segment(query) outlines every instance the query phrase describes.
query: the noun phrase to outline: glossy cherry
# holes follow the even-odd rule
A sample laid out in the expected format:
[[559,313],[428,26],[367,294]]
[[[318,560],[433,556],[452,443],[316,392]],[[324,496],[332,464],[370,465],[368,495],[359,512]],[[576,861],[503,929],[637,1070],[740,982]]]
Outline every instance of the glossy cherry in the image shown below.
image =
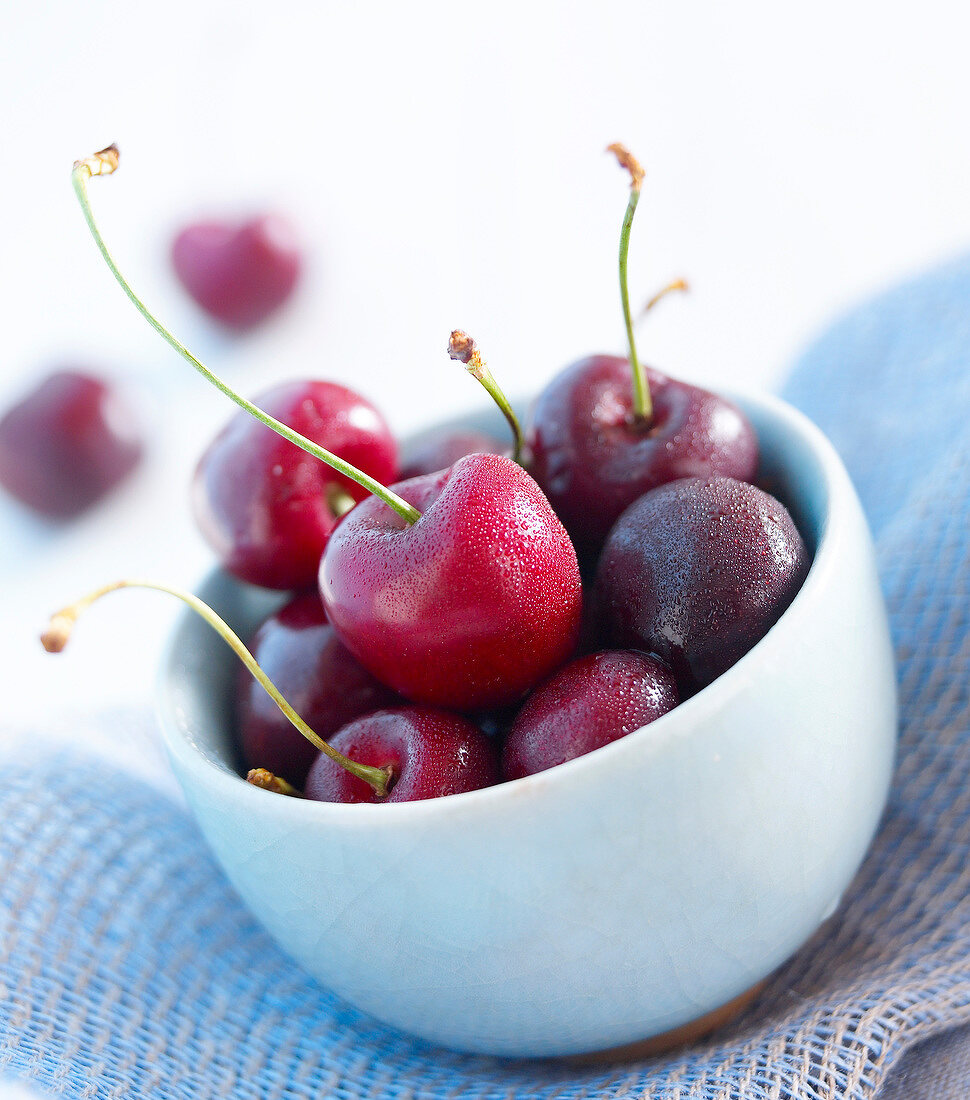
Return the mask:
[[[400,697],[373,678],[348,652],[329,625],[319,595],[314,591],[297,597],[261,624],[248,646],[255,659],[293,707],[319,736],[326,740],[347,723],[364,714],[400,703]],[[237,724],[242,754],[248,768],[264,768],[300,787],[319,751],[289,722],[259,683],[241,668],[236,697]]]
[[[754,476],[758,459],[757,436],[738,406],[706,390],[677,381],[641,365],[636,351],[627,280],[627,258],[630,231],[643,177],[643,169],[622,145],[609,147],[631,174],[631,193],[621,232],[619,264],[621,298],[630,355],[628,360],[609,355],[592,355],[566,368],[543,390],[533,409],[529,433],[532,472],[572,536],[582,557],[594,557],[619,514],[641,495],[656,486],[681,477],[717,474],[748,480]],[[679,280],[666,290],[686,288]]]
[[129,474],[142,457],[143,447],[135,415],[112,385],[92,374],[65,369],[50,375],[0,418],[0,483],[13,495],[40,514],[59,519],[73,518],[94,504]]
[[379,799],[371,787],[322,755],[312,764],[303,794],[313,800],[344,803],[417,801],[479,789],[499,782],[497,752],[492,741],[467,719],[430,707],[403,707],[375,712],[348,724],[331,739],[332,746],[354,760],[378,769],[390,768],[389,795]]
[[447,469],[459,459],[473,453],[487,453],[500,454],[507,453],[509,448],[497,439],[483,432],[468,428],[443,428],[430,431],[403,449],[399,475],[402,480]]
[[[576,555],[567,533],[534,480],[513,460],[493,455],[468,455],[448,470],[399,484],[397,493],[236,394],[166,330],[135,294],[114,261],[98,229],[87,194],[88,179],[116,172],[120,155],[113,146],[75,163],[71,182],[103,258],[129,299],[161,336],[202,375],[256,419],[374,494],[349,512],[333,530],[321,562],[320,585],[328,617],[347,647],[372,674],[413,701],[471,711],[510,704],[569,657],[576,646],[582,610],[581,582]],[[487,388],[489,379],[472,340],[456,331],[449,342],[449,354],[459,357]]]
[[179,232],[172,245],[171,257],[175,272],[186,290],[203,309],[225,326],[240,331],[255,327],[281,307],[291,294],[298,280],[302,264],[301,255],[294,232],[287,222],[278,216],[264,215],[241,222],[207,221],[189,225]]
[[[235,415],[202,456],[193,483],[193,506],[200,528],[227,570],[244,581],[269,588],[298,589],[314,585],[322,552],[338,519],[353,503],[369,495],[368,491],[241,411]],[[376,408],[363,397],[336,383],[318,381],[297,381],[276,386],[256,399],[262,409],[297,432],[333,452],[385,484],[396,477],[396,445],[389,428]]]
[[569,657],[577,642],[582,607],[581,586],[575,551],[563,527],[533,479],[517,464],[504,456],[476,454],[460,459],[450,469],[397,484],[392,488],[422,514],[411,524],[374,497],[363,502],[336,527],[321,561],[320,586],[328,617],[349,649],[375,676],[415,702],[467,711],[511,704]]
[[594,590],[595,612],[611,645],[639,647],[657,654],[673,669],[683,695],[689,694],[712,682],[762,638],[790,604],[810,568],[808,551],[789,513],[778,500],[750,484],[727,478],[679,480],[647,493],[621,516],[603,547]]
[[576,659],[548,679],[529,696],[508,733],[502,753],[502,771],[504,779],[514,779],[542,771],[589,752],[645,726],[676,706],[680,700],[672,672],[657,659],[644,653],[627,650],[601,652]]
[[723,397],[648,369],[646,373],[654,409],[649,422],[638,422],[633,415],[629,360],[615,356],[593,355],[574,364],[558,375],[542,392],[534,406],[530,433],[531,471],[582,551],[595,553],[624,509],[647,491],[669,481],[690,476],[724,475],[747,481],[755,476],[759,450],[754,430],[740,409]]

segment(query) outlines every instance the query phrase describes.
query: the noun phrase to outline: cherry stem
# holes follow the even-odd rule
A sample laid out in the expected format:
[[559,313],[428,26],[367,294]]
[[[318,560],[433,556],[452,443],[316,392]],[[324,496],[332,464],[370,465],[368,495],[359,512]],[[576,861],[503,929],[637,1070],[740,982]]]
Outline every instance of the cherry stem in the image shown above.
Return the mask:
[[72,173],[72,183],[86,221],[104,260],[126,295],[141,314],[164,340],[212,384],[249,414],[287,440],[357,483],[380,499],[410,524],[420,518],[421,513],[401,497],[354,466],[275,419],[241,396],[203,364],[156,319],[134,292],[118,268],[103,239],[95,221],[87,192],[87,181],[94,176],[113,174],[119,164],[119,150],[113,145],[87,158],[75,162]]
[[642,182],[645,174],[643,168],[623,145],[614,142],[606,150],[613,153],[622,167],[626,168],[630,175],[631,182],[630,195],[621,230],[619,252],[619,276],[622,306],[630,354],[630,363],[633,381],[633,415],[635,421],[651,422],[653,414],[653,407],[645,372],[637,356],[628,289],[627,267],[630,233],[634,215],[639,199]]
[[515,462],[521,464],[524,441],[520,423],[510,403],[489,369],[475,341],[462,330],[453,330],[449,339],[448,352],[451,359],[463,363],[467,372],[479,382],[496,403],[508,422],[513,434],[514,444],[512,457]]
[[326,754],[338,765],[373,788],[379,798],[387,797],[391,778],[391,769],[373,767],[356,763],[335,749],[315,733],[294,710],[267,676],[241,640],[213,609],[193,594],[156,582],[141,580],[121,580],[101,587],[53,615],[47,629],[40,637],[46,652],[60,653],[66,646],[78,617],[100,598],[112,592],[127,588],[142,588],[156,590],[173,596],[180,600],[207,622],[226,642],[295,728],[320,751]]
[[669,294],[673,292],[687,292],[689,289],[688,283],[682,278],[678,278],[670,283],[659,291],[648,300],[641,311],[640,317],[642,318],[652,310],[657,304]]

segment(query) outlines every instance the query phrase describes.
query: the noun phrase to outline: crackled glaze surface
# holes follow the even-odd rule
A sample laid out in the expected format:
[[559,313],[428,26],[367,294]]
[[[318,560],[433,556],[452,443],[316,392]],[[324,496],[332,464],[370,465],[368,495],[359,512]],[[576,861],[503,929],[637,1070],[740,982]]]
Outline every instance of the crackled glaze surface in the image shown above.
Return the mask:
[[[527,1056],[578,1053],[615,1046],[671,1030],[725,1003],[763,978],[808,938],[831,911],[863,858],[886,798],[895,744],[895,685],[887,629],[868,530],[845,472],[825,438],[800,415],[774,399],[739,399],[761,436],[763,479],[785,498],[816,557],[803,588],[764,639],[714,683],[646,728],[555,769],[493,788],[426,802],[381,806],[308,804],[248,787],[237,776],[226,702],[236,673],[230,654],[199,623],[183,621],[166,659],[160,685],[161,717],[172,762],[207,839],[243,898],[285,949],[322,982],[377,1018],[424,1038],[464,1050]],[[202,591],[240,629],[252,628],[278,598],[215,575]]]

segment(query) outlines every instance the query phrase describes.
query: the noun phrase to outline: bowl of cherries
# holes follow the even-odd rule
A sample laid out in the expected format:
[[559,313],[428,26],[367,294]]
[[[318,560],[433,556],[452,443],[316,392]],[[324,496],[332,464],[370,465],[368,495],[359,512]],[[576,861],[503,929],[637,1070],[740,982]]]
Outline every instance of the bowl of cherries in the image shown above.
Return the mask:
[[[201,458],[192,491],[196,518],[222,563],[196,594],[173,592],[190,605],[162,662],[158,709],[171,762],[207,841],[240,895],[286,952],[329,988],[385,1023],[458,1050],[514,1056],[586,1055],[657,1037],[696,1034],[744,999],[830,916],[865,854],[889,791],[896,729],[893,660],[868,527],[844,467],[825,437],[799,413],[774,397],[714,394],[639,365],[626,286],[626,251],[643,172],[624,148],[611,146],[632,179],[620,246],[621,292],[630,356],[591,355],[557,374],[533,402],[524,431],[471,338],[453,331],[447,350],[494,396],[498,409],[459,422],[418,424],[400,449],[373,404],[334,382],[302,381],[278,386],[251,402],[236,395],[170,336],[130,289],[100,238],[86,194],[87,179],[118,167],[113,147],[75,165],[74,186],[104,256],[131,299],[168,341],[242,407]],[[58,650],[84,607],[125,581],[104,587],[55,616],[44,642]],[[514,446],[502,443],[502,414],[513,427]]]

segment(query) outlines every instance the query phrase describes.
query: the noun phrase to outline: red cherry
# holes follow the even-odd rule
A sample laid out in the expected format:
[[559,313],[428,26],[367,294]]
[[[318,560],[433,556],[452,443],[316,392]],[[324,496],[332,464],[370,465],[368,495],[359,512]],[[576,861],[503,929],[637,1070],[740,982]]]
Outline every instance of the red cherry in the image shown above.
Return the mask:
[[97,377],[70,370],[51,374],[0,419],[0,481],[8,491],[37,512],[59,519],[75,517],[104,496],[136,466],[144,450],[133,414],[112,386]]
[[[195,476],[193,501],[198,524],[228,571],[243,580],[269,588],[296,589],[314,586],[323,549],[339,517],[353,502],[368,496],[368,491],[241,411],[235,415],[203,455]],[[257,402],[272,416],[386,484],[396,477],[396,445],[387,425],[373,405],[347,388],[330,382],[302,381],[279,385],[261,395]]]
[[[213,384],[253,416],[330,467],[350,477],[375,496],[352,509],[334,529],[321,562],[320,585],[329,620],[352,653],[380,680],[414,701],[468,710],[489,709],[513,702],[565,660],[576,646],[582,611],[581,581],[575,551],[562,525],[534,480],[516,462],[501,456],[480,454],[463,457],[449,470],[411,480],[399,486],[415,500],[410,502],[341,458],[245,401],[178,342],[143,305],[115,264],[98,229],[87,196],[87,179],[115,172],[119,162],[118,148],[111,147],[76,163],[72,175],[76,195],[104,259],[134,305],[172,347]],[[496,388],[473,341],[456,330],[449,341],[449,354],[459,359],[490,392]],[[522,444],[514,414],[500,393],[496,398],[514,430],[517,452]]]
[[304,791],[305,797],[314,800],[343,803],[416,801],[474,790],[495,784],[499,780],[496,751],[490,739],[466,719],[428,707],[403,707],[380,711],[358,719],[343,728],[330,740],[333,746],[358,763],[391,770],[390,791],[386,798],[379,799],[370,785],[350,774],[326,756],[320,754],[309,771]]
[[171,256],[176,274],[193,299],[213,317],[230,328],[244,330],[257,326],[282,305],[293,291],[301,269],[301,257],[293,231],[283,219],[276,216],[263,215],[241,223],[203,222],[187,226],[174,239]]
[[401,459],[400,481],[450,468],[459,458],[474,453],[506,454],[509,448],[490,435],[476,429],[437,429],[425,434],[405,449]]
[[[630,232],[645,172],[627,148],[615,143],[607,148],[630,174],[630,194],[621,229],[619,256],[619,284],[630,359],[598,354],[579,361],[558,375],[539,397],[532,416],[530,443],[533,455],[531,470],[570,532],[585,565],[594,559],[608,532],[624,510],[646,492],[663,483],[683,477],[721,474],[744,480],[754,477],[758,459],[757,438],[740,409],[725,399],[641,366],[637,352],[626,276]],[[671,291],[688,289],[684,280],[676,280],[649,301],[648,311]]]
[[621,513],[645,492],[669,481],[692,476],[723,475],[746,481],[754,477],[758,461],[758,442],[752,426],[738,407],[724,398],[651,370],[645,371],[653,406],[651,419],[642,421],[635,418],[629,360],[603,354],[580,360],[558,375],[541,394],[534,407],[529,437],[532,454],[531,471],[584,556],[596,552]]
[[[301,718],[325,741],[347,723],[364,714],[400,703],[401,699],[366,672],[335,636],[316,591],[296,597],[261,625],[248,646],[255,659]],[[240,672],[237,694],[237,721],[242,754],[247,767],[264,768],[300,787],[319,751],[286,718],[260,684],[243,668]]]
[[450,469],[399,484],[393,489],[422,514],[411,524],[376,498],[365,500],[336,527],[321,561],[320,586],[328,616],[344,643],[376,677],[413,701],[467,711],[511,704],[568,658],[576,646],[581,616],[581,585],[576,556],[567,534],[534,481],[521,467],[504,456],[476,454],[461,459]]
[[594,589],[595,611],[613,645],[643,648],[659,655],[673,670],[685,695],[710,683],[748,651],[779,618],[803,582],[809,566],[809,553],[787,510],[779,501],[752,485],[727,478],[683,479],[651,491],[629,508],[614,527],[603,549]]
[[502,755],[502,771],[504,779],[514,779],[544,770],[591,751],[647,725],[677,705],[679,699],[673,674],[661,662],[646,654],[632,651],[609,651],[586,656],[572,662],[536,689],[524,705],[507,736]]

